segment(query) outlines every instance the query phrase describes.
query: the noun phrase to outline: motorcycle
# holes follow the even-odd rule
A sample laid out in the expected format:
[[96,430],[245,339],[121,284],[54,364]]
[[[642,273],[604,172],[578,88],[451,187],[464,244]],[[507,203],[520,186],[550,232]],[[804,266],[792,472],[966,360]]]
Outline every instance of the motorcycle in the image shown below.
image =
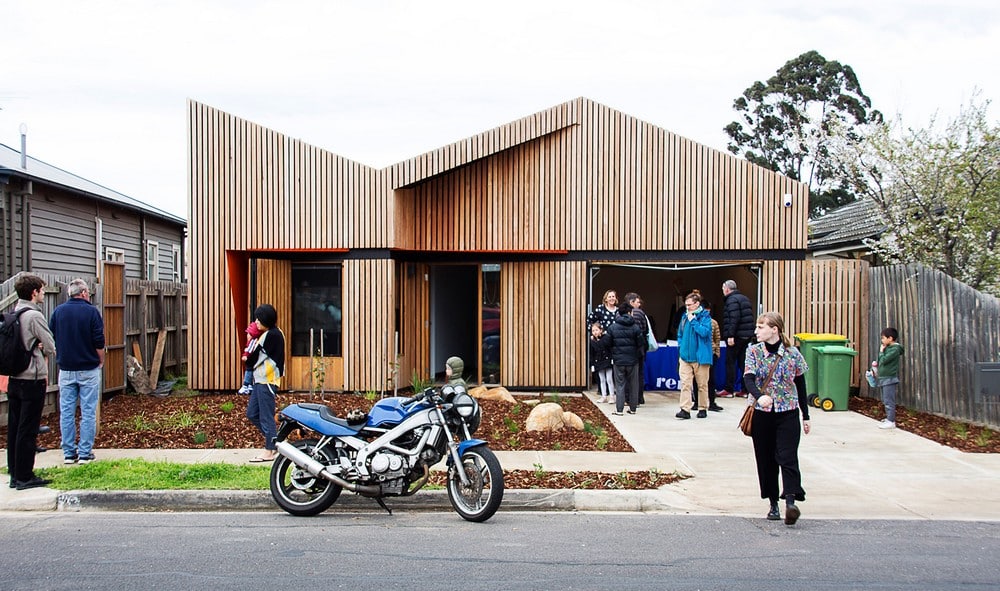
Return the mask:
[[[499,509],[504,491],[504,476],[498,459],[484,441],[472,437],[481,422],[481,408],[462,386],[438,388],[430,388],[412,397],[391,397],[380,400],[367,413],[359,409],[350,411],[345,418],[336,417],[325,405],[310,403],[291,404],[280,411],[280,423],[276,438],[277,456],[270,472],[270,491],[275,501],[284,511],[297,516],[314,516],[330,508],[344,489],[371,498],[391,514],[384,501],[386,497],[413,495],[429,481],[431,466],[447,458],[447,493],[452,507],[464,519],[474,522],[485,522]],[[297,431],[305,438],[289,441],[289,436]]]

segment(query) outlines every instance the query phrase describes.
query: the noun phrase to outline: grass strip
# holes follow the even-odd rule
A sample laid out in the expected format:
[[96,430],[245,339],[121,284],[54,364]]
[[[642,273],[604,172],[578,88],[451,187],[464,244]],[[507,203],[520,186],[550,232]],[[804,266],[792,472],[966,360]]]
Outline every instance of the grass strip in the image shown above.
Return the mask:
[[251,466],[221,463],[199,463],[195,464],[135,459],[120,459],[116,460],[103,460],[84,465],[37,469],[36,473],[43,478],[52,479],[50,487],[61,490],[169,490],[179,489],[200,490],[264,490],[268,488],[270,466]]

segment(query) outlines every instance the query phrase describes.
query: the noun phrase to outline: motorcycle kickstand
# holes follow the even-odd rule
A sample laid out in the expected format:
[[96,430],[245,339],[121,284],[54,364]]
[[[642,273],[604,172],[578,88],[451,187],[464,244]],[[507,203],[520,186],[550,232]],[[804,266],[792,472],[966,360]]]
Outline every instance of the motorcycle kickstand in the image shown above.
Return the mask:
[[382,498],[383,497],[375,497],[375,501],[385,510],[391,515],[392,515],[392,511],[384,502]]

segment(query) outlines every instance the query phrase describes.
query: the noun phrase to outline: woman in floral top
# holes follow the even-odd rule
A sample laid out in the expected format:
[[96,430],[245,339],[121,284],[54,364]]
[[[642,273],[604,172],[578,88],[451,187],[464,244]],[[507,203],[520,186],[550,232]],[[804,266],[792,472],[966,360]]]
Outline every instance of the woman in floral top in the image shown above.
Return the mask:
[[[795,524],[801,513],[794,501],[804,501],[805,493],[802,488],[797,453],[800,438],[799,411],[802,415],[802,429],[807,435],[810,431],[809,413],[804,375],[808,367],[801,353],[793,347],[784,332],[784,320],[778,312],[767,312],[757,319],[755,333],[758,342],[747,348],[744,383],[754,402],[752,433],[761,497],[771,501],[767,520],[781,520],[777,499],[784,498],[786,502],[785,521],[787,525]],[[780,468],[783,492],[779,495],[778,478]]]

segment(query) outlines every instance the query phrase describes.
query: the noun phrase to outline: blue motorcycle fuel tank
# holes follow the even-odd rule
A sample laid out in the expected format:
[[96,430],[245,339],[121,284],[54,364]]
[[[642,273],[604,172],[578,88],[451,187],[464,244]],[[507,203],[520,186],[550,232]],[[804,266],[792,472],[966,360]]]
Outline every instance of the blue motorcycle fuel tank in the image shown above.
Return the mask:
[[355,436],[360,429],[360,425],[356,428],[325,419],[319,404],[292,404],[281,410],[281,414],[320,434],[328,436]]
[[398,424],[403,420],[413,414],[430,407],[429,405],[422,402],[404,406],[404,403],[413,399],[405,397],[389,397],[381,400],[376,403],[369,412],[367,424],[374,427],[381,427]]

